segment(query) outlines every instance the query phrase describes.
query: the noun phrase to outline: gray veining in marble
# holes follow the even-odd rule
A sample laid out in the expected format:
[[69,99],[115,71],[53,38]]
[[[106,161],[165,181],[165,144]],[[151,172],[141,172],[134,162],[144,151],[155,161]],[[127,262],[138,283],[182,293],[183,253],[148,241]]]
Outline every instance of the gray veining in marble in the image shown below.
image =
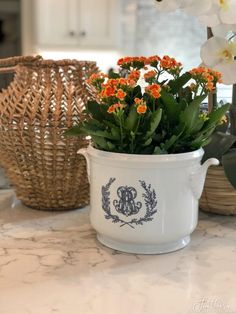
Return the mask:
[[192,242],[187,248],[170,254],[151,256],[123,254],[104,247],[97,242],[94,232],[89,223],[88,208],[67,212],[58,213],[37,211],[27,208],[16,201],[11,190],[0,191],[0,314],[102,314],[106,313],[117,314],[146,314],[229,313],[236,313],[236,217],[227,217],[202,214],[197,229],[192,236]]

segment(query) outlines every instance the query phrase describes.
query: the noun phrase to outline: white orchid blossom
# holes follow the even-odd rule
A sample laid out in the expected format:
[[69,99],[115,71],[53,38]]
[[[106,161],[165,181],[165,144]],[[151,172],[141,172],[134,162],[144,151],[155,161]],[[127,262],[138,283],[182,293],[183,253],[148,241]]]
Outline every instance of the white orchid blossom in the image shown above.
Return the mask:
[[171,12],[176,10],[177,9],[181,8],[183,0],[156,0],[156,7],[159,11],[166,12]]
[[182,6],[183,11],[189,14],[197,16],[200,16],[204,14],[209,11],[212,7],[212,0],[183,0],[182,4],[181,8]]
[[236,0],[156,0],[156,6],[158,10],[165,12],[169,12],[174,11],[177,9],[181,9],[187,13],[198,17],[201,23],[205,25],[210,27],[214,27],[220,24],[236,24]]
[[228,38],[232,37],[232,35],[236,33],[236,24],[220,24],[216,26],[211,28],[213,35],[219,37],[226,38],[230,39]]
[[207,10],[201,15],[199,17],[200,22],[205,25],[210,27],[214,27],[220,24],[236,24],[236,0],[211,0],[211,5],[209,9]]
[[201,57],[203,62],[206,66],[218,71],[222,73],[222,79],[223,83],[228,85],[236,83],[236,62],[235,58],[236,54],[236,43],[232,41],[229,41],[223,38],[217,37],[212,37],[203,44],[201,48]]

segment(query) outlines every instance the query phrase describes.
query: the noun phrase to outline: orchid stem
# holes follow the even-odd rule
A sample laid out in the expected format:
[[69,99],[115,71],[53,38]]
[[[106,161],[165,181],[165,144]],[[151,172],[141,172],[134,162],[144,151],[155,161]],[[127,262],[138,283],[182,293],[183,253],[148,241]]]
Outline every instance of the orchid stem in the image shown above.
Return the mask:
[[[217,107],[217,96],[216,92],[212,92],[214,93],[210,93],[208,97],[208,112],[210,113],[213,109]],[[207,39],[209,39],[213,37],[213,33],[211,28],[209,27],[207,27]]]

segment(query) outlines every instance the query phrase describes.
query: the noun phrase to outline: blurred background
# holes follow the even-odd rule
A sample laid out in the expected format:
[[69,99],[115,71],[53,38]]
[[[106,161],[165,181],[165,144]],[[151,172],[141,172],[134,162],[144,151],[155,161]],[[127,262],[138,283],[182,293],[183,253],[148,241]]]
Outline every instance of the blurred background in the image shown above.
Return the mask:
[[[106,72],[111,68],[115,68],[117,59],[122,56],[129,55],[152,55],[157,54],[161,55],[168,54],[184,64],[186,70],[199,65],[201,61],[199,54],[201,45],[206,39],[206,29],[193,17],[188,16],[180,12],[170,13],[160,13],[156,9],[154,0],[0,0],[0,58],[18,55],[30,55],[41,54],[44,58],[57,59],[65,58],[85,60],[95,60],[102,71]],[[230,88],[222,85],[220,89],[219,98],[225,100],[230,99]],[[6,87],[12,78],[8,75],[0,75],[0,88]]]

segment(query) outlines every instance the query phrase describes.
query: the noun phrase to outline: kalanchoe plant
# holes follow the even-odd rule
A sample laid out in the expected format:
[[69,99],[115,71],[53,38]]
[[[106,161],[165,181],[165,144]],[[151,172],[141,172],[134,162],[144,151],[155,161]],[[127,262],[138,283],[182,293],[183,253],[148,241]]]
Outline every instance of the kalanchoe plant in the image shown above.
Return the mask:
[[200,105],[207,95],[215,89],[216,84],[220,79],[220,74],[215,71],[201,67],[182,74],[182,65],[173,58],[166,56],[162,58],[158,56],[149,57],[128,57],[120,59],[118,63],[120,69],[119,73],[115,73],[108,77],[102,73],[93,74],[87,82],[95,91],[97,96],[96,101],[88,101],[86,108],[86,119],[79,125],[74,127],[67,132],[68,135],[79,135],[83,134],[91,136],[92,144],[97,149],[113,152],[133,154],[152,154],[181,153],[195,150],[209,143],[211,134],[225,113],[228,109],[228,105],[224,105],[208,114],[200,112]]

